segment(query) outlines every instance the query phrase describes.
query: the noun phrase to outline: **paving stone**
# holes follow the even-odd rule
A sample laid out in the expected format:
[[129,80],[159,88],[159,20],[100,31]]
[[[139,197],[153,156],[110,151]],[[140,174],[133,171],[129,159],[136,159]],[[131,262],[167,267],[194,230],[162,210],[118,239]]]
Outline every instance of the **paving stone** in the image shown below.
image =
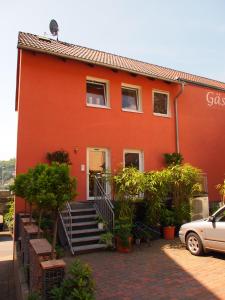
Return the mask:
[[[83,261],[89,263],[93,270],[94,277],[96,284],[96,299],[99,300],[159,300],[194,300],[198,299],[211,300],[225,300],[224,280],[225,276],[225,254],[210,253],[202,257],[197,257],[193,256],[180,244],[178,240],[172,241],[158,240],[153,242],[151,247],[142,246],[138,248],[134,248],[133,252],[129,254],[123,254],[116,252],[107,252],[84,254],[77,257]],[[74,258],[70,256],[65,258],[68,267]]]
[[13,244],[12,239],[10,235],[3,232],[1,232],[0,235],[0,299],[5,300],[15,300],[16,296],[14,280],[13,258]]

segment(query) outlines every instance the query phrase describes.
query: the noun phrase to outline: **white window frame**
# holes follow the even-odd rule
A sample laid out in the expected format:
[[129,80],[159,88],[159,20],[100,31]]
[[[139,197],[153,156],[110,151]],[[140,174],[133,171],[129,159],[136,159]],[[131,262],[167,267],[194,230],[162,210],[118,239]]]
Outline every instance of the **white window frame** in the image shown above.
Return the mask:
[[[152,93],[152,105],[153,115],[157,116],[166,117],[171,117],[170,108],[170,96],[169,92],[160,90],[153,90]],[[167,114],[158,113],[154,112],[154,95],[155,93],[159,93],[167,95]]]
[[[90,107],[101,108],[110,109],[110,104],[109,81],[107,80],[94,77],[87,76],[86,79],[85,85],[86,91],[86,106]],[[101,105],[95,104],[87,103],[87,82],[91,82],[95,83],[104,84],[105,86],[105,105]]]
[[123,152],[123,167],[125,167],[125,154],[128,153],[135,153],[139,154],[139,171],[143,172],[144,170],[144,152],[142,150],[128,149],[124,149]]
[[[121,100],[122,100],[122,88],[128,89],[132,89],[137,91],[137,103],[138,109],[136,110],[125,108],[122,107],[122,111],[129,112],[140,113],[144,112],[142,110],[142,93],[141,88],[140,86],[124,83],[122,83],[121,86]],[[121,105],[122,105],[122,101],[121,101]]]

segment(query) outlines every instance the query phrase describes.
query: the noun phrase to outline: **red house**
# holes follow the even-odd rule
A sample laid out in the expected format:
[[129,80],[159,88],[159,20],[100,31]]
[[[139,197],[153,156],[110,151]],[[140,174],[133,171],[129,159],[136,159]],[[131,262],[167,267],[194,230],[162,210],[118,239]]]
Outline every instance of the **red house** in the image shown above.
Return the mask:
[[[16,107],[18,117],[17,173],[25,172],[28,168],[46,160],[46,153],[61,149],[68,150],[72,164],[72,174],[78,178],[78,200],[93,199],[93,187],[90,183],[89,174],[93,171],[114,171],[120,166],[134,164],[141,170],[160,169],[163,165],[163,153],[174,152],[181,152],[186,161],[203,170],[207,174],[210,201],[220,199],[214,185],[223,181],[225,170],[225,139],[224,135],[225,123],[225,83],[135,60],[31,34],[20,32],[18,42],[18,54]],[[16,212],[23,210],[24,204],[22,200],[16,200]]]

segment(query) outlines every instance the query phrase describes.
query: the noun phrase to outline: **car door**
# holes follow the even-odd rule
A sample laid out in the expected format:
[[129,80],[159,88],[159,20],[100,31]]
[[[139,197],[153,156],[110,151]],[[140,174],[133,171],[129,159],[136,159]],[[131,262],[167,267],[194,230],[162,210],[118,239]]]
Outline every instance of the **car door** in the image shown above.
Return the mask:
[[204,232],[205,248],[213,249],[216,250],[221,251],[225,251],[225,208],[224,208],[220,210],[214,215],[214,221],[207,221],[205,225]]

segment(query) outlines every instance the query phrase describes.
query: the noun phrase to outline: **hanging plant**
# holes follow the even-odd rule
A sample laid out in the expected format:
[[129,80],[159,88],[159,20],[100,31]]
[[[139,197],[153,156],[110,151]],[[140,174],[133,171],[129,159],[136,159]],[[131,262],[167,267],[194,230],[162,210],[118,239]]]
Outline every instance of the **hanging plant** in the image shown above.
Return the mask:
[[180,165],[182,164],[184,158],[183,158],[182,154],[174,152],[175,153],[165,153],[164,155],[165,163],[167,166],[171,166]]
[[69,157],[69,153],[67,151],[61,150],[57,150],[59,151],[52,152],[48,152],[46,156],[47,159],[50,164],[53,162],[56,162],[60,164],[64,163],[67,164],[71,164],[70,158]]

